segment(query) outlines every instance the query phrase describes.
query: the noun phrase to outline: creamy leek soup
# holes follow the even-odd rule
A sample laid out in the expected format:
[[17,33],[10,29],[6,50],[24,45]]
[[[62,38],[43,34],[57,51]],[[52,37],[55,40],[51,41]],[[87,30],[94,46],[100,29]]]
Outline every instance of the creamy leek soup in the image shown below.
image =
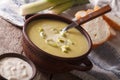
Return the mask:
[[80,56],[84,54],[88,51],[89,47],[88,42],[86,38],[80,31],[75,28],[69,29],[68,31],[64,32],[60,31],[69,24],[66,23],[61,21],[48,19],[38,19],[40,20],[36,20],[29,23],[27,29],[27,34],[30,40],[38,47],[44,51],[52,55],[59,56],[59,57],[63,57],[67,58],[76,57]]

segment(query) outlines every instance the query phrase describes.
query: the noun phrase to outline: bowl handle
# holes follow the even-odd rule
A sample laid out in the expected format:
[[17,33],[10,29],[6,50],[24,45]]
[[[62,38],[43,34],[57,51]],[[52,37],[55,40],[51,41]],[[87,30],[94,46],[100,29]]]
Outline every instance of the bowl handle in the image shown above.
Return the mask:
[[84,59],[81,63],[80,65],[76,65],[68,63],[68,67],[72,67],[70,68],[81,71],[89,71],[93,66],[92,62],[87,58],[89,57],[84,58]]

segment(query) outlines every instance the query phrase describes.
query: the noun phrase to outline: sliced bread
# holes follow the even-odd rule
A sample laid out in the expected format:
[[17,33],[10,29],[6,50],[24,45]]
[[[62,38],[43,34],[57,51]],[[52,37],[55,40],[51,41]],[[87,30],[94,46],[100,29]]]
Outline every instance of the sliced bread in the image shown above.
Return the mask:
[[75,18],[77,18],[78,19],[87,15],[86,11],[82,10],[80,11],[79,11],[75,14]]
[[[97,18],[83,24],[82,27],[87,31],[91,38],[93,45],[94,46],[100,45],[108,40],[112,35],[116,35],[115,31],[113,30],[103,18],[102,16],[101,16]],[[77,18],[78,19],[94,11],[95,10],[89,9],[87,11],[83,11],[83,9],[81,13],[81,11],[78,11],[75,16],[76,19]],[[76,16],[77,15],[79,15],[79,17]],[[83,15],[84,13],[85,15]]]
[[99,45],[103,43],[108,40],[111,34],[110,30],[110,26],[104,21],[102,17],[99,17],[97,18],[82,25],[83,28],[87,31],[91,38],[93,43],[93,45]]
[[[110,13],[106,13],[108,14],[103,15],[103,19],[112,27],[115,29],[120,31],[120,18],[119,17],[114,15],[115,14]],[[100,7],[96,5],[94,8],[94,11],[99,9]]]
[[115,29],[120,31],[120,18],[119,18],[111,13],[109,13],[103,16],[104,20],[106,20],[106,21],[109,25]]

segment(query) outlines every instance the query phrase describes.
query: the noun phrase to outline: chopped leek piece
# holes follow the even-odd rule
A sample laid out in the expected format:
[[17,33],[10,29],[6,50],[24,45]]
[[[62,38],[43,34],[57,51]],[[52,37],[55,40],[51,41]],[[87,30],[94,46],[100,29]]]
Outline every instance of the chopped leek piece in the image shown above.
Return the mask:
[[63,52],[65,52],[66,53],[71,50],[69,46],[65,45],[61,46],[62,53]]
[[44,40],[46,38],[46,34],[42,31],[41,33],[40,31],[40,35]]
[[69,38],[67,41],[67,45],[74,45],[74,44]]
[[53,28],[52,31],[56,34],[60,32],[56,29],[54,28]]
[[38,31],[39,29],[39,33],[40,32],[44,31],[42,27],[39,27]]
[[47,42],[46,43],[51,46],[54,47],[58,47],[58,46],[56,42],[50,39],[45,41]]
[[66,48],[62,48],[61,46],[62,52],[67,53],[68,53],[68,50]]
[[58,41],[58,42],[62,43],[66,42],[64,40],[59,38]]
[[66,37],[66,31],[60,31],[60,35],[63,37]]

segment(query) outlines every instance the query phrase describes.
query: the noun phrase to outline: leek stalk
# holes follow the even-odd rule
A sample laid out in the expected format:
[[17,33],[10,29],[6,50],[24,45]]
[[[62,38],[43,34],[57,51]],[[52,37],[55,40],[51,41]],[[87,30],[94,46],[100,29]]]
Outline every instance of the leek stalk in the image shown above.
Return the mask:
[[71,1],[69,1],[62,4],[57,5],[52,8],[48,11],[48,13],[59,14],[73,6],[75,3],[73,0]]
[[51,7],[57,5],[61,4],[65,2],[69,1],[71,0],[41,0],[27,4],[21,6],[20,9],[20,14],[23,15],[32,14],[43,10]]
[[72,0],[68,1],[62,4],[57,5],[52,8],[48,11],[48,13],[59,14],[60,14],[64,11],[68,9],[74,5],[76,5],[81,4],[79,5],[85,4],[89,2],[88,0]]
[[76,3],[74,4],[80,4],[80,5],[84,4],[89,3],[89,0],[72,0]]

